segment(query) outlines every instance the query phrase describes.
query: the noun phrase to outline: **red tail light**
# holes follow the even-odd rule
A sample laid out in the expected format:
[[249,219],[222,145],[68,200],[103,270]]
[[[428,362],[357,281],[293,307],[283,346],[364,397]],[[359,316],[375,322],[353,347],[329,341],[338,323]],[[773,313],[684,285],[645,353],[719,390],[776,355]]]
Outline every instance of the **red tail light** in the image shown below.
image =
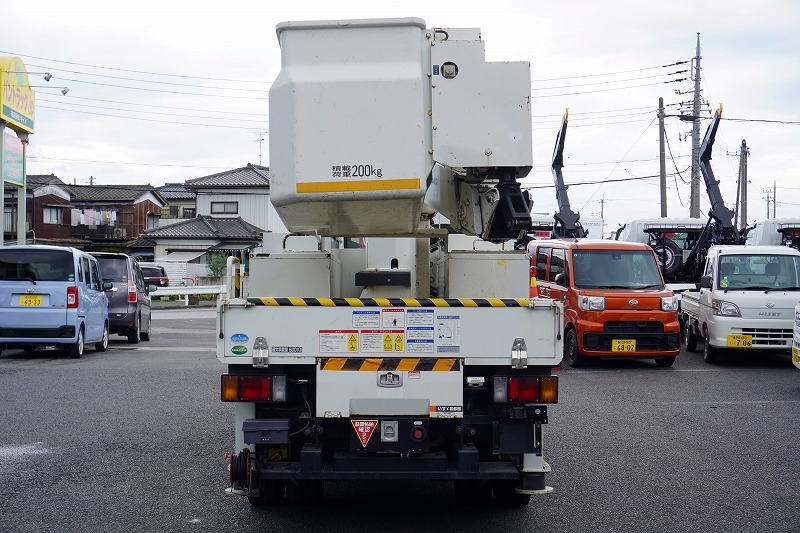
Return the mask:
[[286,401],[286,390],[287,380],[285,375],[271,376],[251,376],[221,375],[221,401],[226,402],[257,402],[270,401],[281,402]]
[[508,401],[513,402],[533,402],[538,400],[539,394],[539,382],[537,377],[511,377],[508,383]]
[[78,288],[75,286],[67,286],[67,308],[78,308]]
[[558,403],[558,376],[524,376],[516,377],[494,376],[493,398],[495,402],[503,403],[507,402],[524,403]]
[[129,279],[127,287],[128,291],[128,303],[137,303],[137,291],[135,283]]

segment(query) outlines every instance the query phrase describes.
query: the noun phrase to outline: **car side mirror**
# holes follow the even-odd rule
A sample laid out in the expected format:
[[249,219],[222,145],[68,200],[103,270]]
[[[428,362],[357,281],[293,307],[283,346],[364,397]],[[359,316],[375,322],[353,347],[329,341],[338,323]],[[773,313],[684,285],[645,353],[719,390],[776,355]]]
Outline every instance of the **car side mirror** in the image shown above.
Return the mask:
[[108,281],[106,281],[102,283],[102,290],[105,291],[111,291],[113,288],[113,283]]
[[150,293],[154,292],[157,290],[157,286],[155,285],[148,285],[147,288],[147,292]]
[[702,276],[698,285],[698,288],[702,288],[711,289],[712,287],[712,280],[711,276]]
[[555,275],[554,281],[555,283],[562,286],[565,286],[565,277],[564,273],[559,273]]

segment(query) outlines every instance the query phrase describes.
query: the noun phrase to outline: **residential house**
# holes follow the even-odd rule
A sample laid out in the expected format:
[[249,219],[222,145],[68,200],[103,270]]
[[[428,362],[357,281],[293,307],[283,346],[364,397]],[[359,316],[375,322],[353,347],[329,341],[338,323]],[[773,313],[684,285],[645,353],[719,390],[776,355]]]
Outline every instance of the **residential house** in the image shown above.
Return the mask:
[[186,188],[195,191],[196,195],[197,214],[217,218],[239,217],[250,224],[268,231],[286,231],[269,199],[270,187],[269,168],[251,163],[243,167],[189,180],[185,184]]
[[197,215],[196,204],[196,191],[187,188],[181,183],[168,183],[155,189],[167,201],[167,205],[162,210],[160,225],[165,225],[173,223],[181,219],[186,219],[193,218]]
[[[31,243],[75,245],[79,246],[87,242],[83,240],[73,238],[71,234],[71,219],[70,204],[72,194],[69,187],[53,174],[26,176],[26,220],[27,242]],[[16,238],[17,215],[17,203],[16,196],[19,189],[15,187],[6,187],[5,223],[6,239],[11,240]]]
[[247,261],[249,251],[261,243],[263,230],[247,222],[240,217],[214,217],[199,215],[193,219],[183,220],[170,225],[149,230],[142,235],[142,239],[155,241],[155,261],[164,265],[171,283],[179,282],[184,278],[196,278],[209,276],[207,265],[210,254],[239,255],[243,261]]
[[73,194],[71,216],[72,236],[89,240],[92,244],[86,248],[93,249],[125,248],[127,243],[134,241],[144,232],[158,226],[162,208],[168,203],[151,185],[73,185],[68,187]]

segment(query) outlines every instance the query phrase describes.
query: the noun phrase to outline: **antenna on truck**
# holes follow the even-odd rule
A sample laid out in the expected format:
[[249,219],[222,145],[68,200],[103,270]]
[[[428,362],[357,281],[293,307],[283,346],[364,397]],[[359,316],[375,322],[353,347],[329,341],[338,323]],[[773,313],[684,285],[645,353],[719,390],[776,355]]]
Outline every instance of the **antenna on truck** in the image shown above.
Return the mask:
[[563,153],[568,123],[568,108],[566,108],[561,127],[557,136],[551,166],[555,185],[558,210],[554,215],[553,238],[581,238],[586,237],[587,233],[579,222],[580,215],[572,211],[567,192],[568,188],[564,181],[562,171],[563,165]]

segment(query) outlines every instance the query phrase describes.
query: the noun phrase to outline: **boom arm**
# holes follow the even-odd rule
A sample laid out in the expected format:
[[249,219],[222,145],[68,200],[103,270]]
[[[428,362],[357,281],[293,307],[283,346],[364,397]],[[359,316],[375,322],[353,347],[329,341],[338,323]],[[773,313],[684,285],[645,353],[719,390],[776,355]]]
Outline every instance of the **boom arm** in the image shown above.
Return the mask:
[[726,207],[719,188],[719,181],[715,179],[713,171],[710,164],[713,146],[722,111],[722,105],[716,112],[706,132],[700,148],[699,159],[699,166],[704,179],[706,189],[711,205],[709,215],[718,225],[719,236],[730,244],[739,243],[738,233],[733,223],[734,215],[733,211]]
[[562,171],[563,166],[563,153],[568,122],[568,109],[564,115],[562,125],[557,136],[551,165],[556,191],[556,198],[558,205],[558,210],[554,216],[555,222],[553,232],[554,237],[561,238],[581,238],[586,237],[586,233],[579,221],[580,215],[572,211],[567,192],[568,188],[564,182]]

